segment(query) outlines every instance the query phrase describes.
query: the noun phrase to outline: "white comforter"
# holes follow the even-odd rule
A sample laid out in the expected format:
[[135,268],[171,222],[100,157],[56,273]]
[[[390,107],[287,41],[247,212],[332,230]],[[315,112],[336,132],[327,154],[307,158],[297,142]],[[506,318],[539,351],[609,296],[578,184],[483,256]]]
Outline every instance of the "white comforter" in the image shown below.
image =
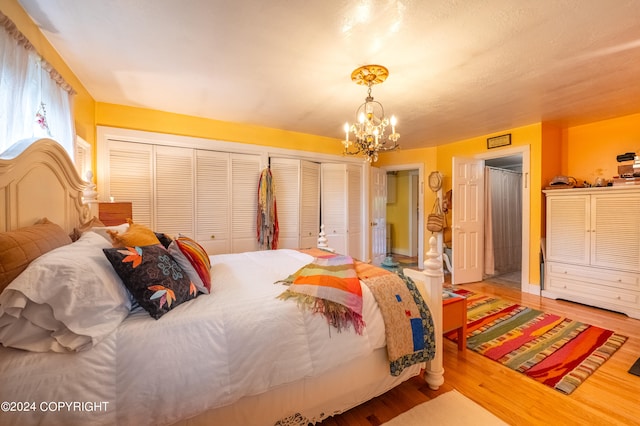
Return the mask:
[[[272,283],[286,277],[313,259],[309,256],[290,249],[229,255],[212,256],[212,292],[178,307],[157,321],[141,310],[131,313],[115,331],[90,351],[72,354],[36,353],[0,348],[0,401],[15,402],[12,406],[3,405],[0,415],[0,424],[77,424],[162,425],[193,416],[208,409],[230,404],[244,396],[262,393],[270,388],[306,377],[321,375],[336,365],[367,354],[384,345],[384,328],[380,312],[367,287],[363,285],[365,331],[360,337],[352,331],[339,333],[329,327],[323,317],[302,312],[294,302],[275,299],[285,287]],[[20,411],[6,411],[6,407]]]

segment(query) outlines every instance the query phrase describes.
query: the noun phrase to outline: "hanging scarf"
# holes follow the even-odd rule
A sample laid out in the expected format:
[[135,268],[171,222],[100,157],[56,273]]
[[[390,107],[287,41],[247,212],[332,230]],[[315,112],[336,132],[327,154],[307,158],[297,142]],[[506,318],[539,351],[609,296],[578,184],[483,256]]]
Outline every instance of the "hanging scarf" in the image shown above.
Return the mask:
[[277,215],[275,191],[275,186],[270,168],[265,168],[262,172],[259,180],[258,191],[257,233],[257,238],[260,249],[269,249],[273,250],[277,249],[279,229]]

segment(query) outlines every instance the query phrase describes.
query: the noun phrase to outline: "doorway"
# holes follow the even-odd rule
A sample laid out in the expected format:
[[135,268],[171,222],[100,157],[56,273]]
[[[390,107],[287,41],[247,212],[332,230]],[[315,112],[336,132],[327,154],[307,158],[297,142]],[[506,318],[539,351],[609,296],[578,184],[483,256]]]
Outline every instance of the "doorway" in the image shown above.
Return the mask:
[[387,254],[402,267],[422,268],[424,259],[423,246],[424,233],[423,229],[424,223],[423,214],[424,210],[423,173],[423,165],[404,165],[402,166],[391,166],[385,169],[387,176],[387,197],[386,212],[387,234]]
[[522,175],[520,205],[522,213],[520,271],[519,285],[514,282],[514,287],[526,292],[538,291],[529,284],[530,226],[530,146],[523,146],[504,149],[498,153],[488,152],[477,155],[473,158],[453,157],[452,170],[452,183],[454,199],[452,213],[452,229],[454,230],[452,238],[452,285],[479,281],[483,280],[485,251],[484,238],[486,232],[484,224],[485,199],[484,194],[485,178],[484,168],[487,161],[493,166],[505,167],[500,162],[521,164]]
[[485,159],[485,210],[484,267],[483,278],[499,284],[520,290],[521,286],[522,264],[522,155],[513,155],[511,156],[489,159]]

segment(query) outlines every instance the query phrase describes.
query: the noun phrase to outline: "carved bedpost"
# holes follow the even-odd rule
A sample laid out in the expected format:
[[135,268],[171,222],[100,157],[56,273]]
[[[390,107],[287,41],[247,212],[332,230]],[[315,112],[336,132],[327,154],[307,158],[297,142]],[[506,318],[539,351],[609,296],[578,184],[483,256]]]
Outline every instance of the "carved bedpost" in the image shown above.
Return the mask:
[[443,353],[442,306],[442,292],[443,274],[441,257],[437,250],[437,242],[436,237],[432,235],[429,240],[429,249],[426,255],[427,259],[424,262],[424,270],[423,272],[426,276],[427,288],[430,295],[430,308],[434,320],[436,339],[436,353],[434,359],[428,362],[425,374],[425,380],[431,389],[436,390],[444,383]]
[[328,242],[324,229],[324,224],[322,224],[320,228],[321,230],[319,234],[319,237],[317,241],[317,247],[322,249],[327,248],[328,248]]
[[98,194],[96,191],[96,186],[93,180],[93,173],[90,169],[86,173],[86,181],[87,183],[83,191],[83,203],[87,206],[89,211],[88,216],[86,219],[87,221],[94,217],[98,217]]

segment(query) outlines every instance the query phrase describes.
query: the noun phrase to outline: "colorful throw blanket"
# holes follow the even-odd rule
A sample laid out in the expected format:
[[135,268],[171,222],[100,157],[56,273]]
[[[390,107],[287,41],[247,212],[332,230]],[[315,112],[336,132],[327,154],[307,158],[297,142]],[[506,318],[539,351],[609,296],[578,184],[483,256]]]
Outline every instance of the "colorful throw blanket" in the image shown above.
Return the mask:
[[[331,264],[335,269],[331,270],[333,288],[351,289],[350,294],[359,295],[359,312],[356,331],[362,333],[362,296],[359,280],[365,283],[372,293],[380,308],[385,325],[385,335],[391,375],[398,376],[407,366],[431,360],[435,355],[435,330],[431,313],[413,281],[409,278],[370,264],[356,261],[346,256],[337,255],[318,249],[300,250],[315,257],[314,261],[283,281],[292,283],[302,276],[301,281],[307,282],[304,286],[314,287],[313,281],[321,281],[317,276],[325,274]],[[314,307],[319,304],[318,312],[325,313],[327,304],[332,309],[337,309],[340,315],[327,317],[330,323],[337,321],[339,330],[354,322],[349,315],[343,316],[343,309],[350,310],[358,305],[352,304],[350,308],[345,305],[335,308],[336,304],[340,305],[344,300],[335,299],[327,301],[321,299],[325,293],[320,290],[303,290],[302,296],[297,296],[297,284],[278,297],[285,299],[294,297],[304,305]],[[343,279],[336,270],[341,268],[344,275],[349,275],[347,283],[339,284],[337,279]],[[351,264],[355,272],[355,279],[353,275]]]
[[336,256],[317,258],[312,262],[280,282],[291,286],[278,297],[284,300],[294,298],[302,308],[324,315],[329,323],[340,331],[353,326],[357,334],[361,334],[364,327],[364,322],[362,318],[362,292],[353,259],[348,256]]

